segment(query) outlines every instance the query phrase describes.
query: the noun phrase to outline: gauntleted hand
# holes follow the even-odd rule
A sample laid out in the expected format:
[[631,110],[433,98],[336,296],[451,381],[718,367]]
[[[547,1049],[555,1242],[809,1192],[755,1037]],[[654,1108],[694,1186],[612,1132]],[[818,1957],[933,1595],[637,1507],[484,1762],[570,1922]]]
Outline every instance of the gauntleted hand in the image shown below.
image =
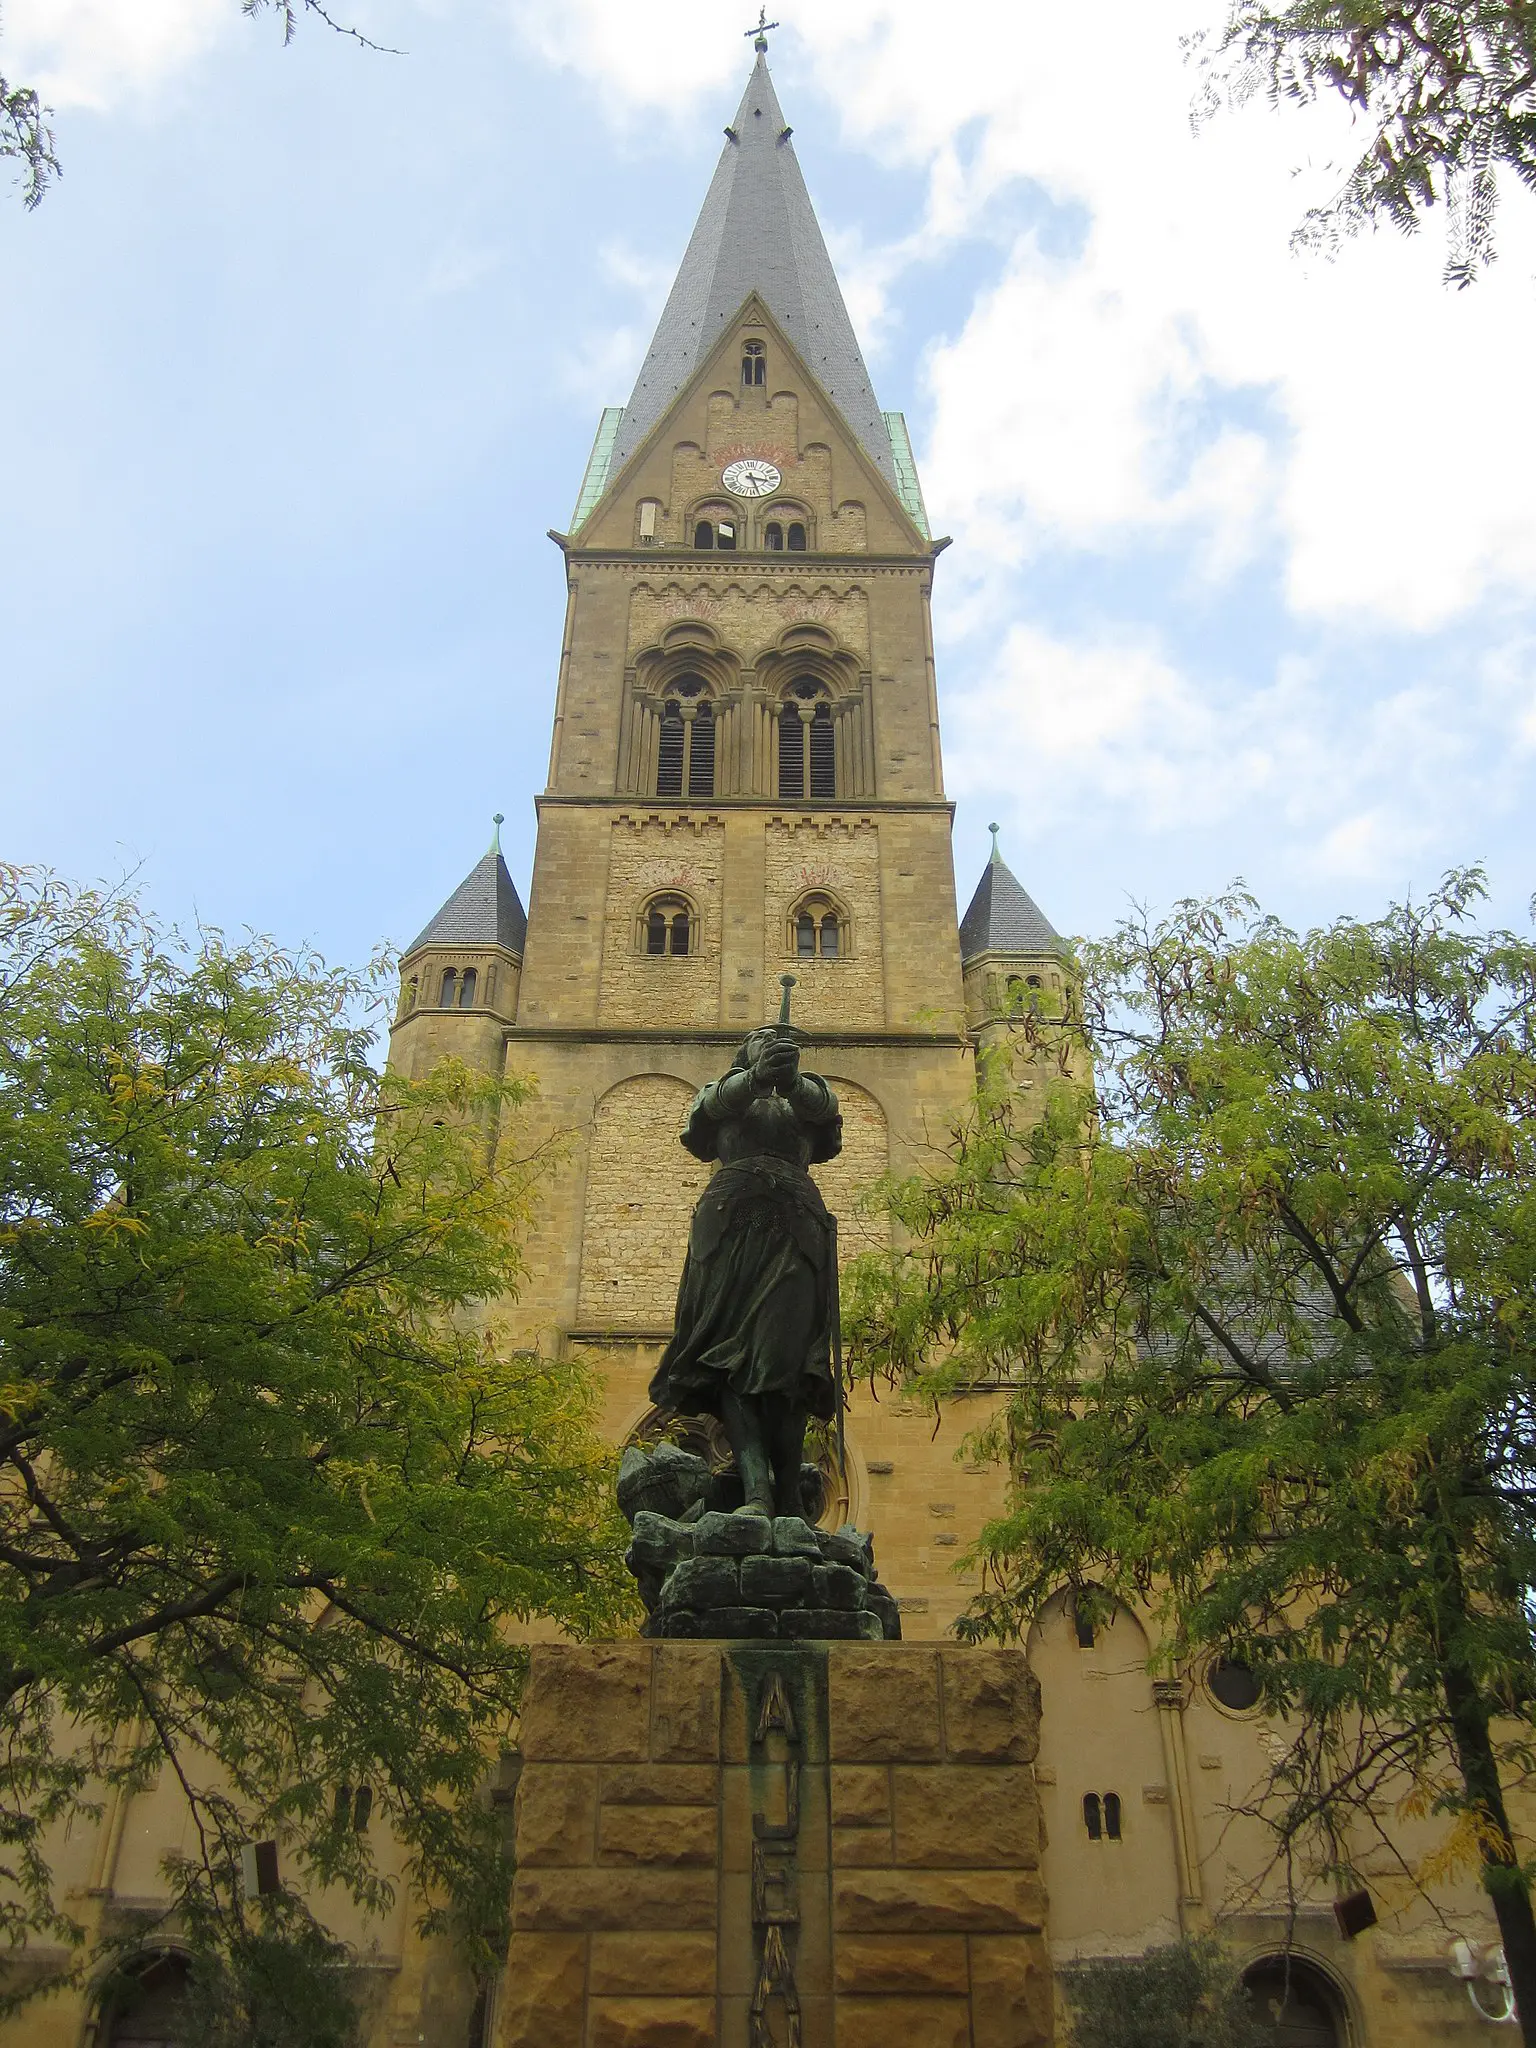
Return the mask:
[[758,1056],[752,1068],[754,1090],[762,1095],[773,1092],[786,1096],[792,1092],[799,1076],[799,1050],[792,1040],[777,1040]]

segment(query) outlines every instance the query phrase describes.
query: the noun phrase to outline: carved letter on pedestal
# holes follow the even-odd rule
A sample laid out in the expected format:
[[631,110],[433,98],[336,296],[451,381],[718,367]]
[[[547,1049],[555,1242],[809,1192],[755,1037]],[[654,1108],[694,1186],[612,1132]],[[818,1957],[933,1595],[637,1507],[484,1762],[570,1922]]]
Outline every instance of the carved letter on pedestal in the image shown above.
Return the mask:
[[753,1751],[765,1751],[770,1732],[780,1731],[784,1738],[784,1819],[778,1822],[762,1811],[753,1814],[752,1919],[758,1954],[758,1972],[751,2004],[751,2048],[777,2048],[769,2016],[774,2000],[784,2015],[785,2033],[782,2048],[801,2048],[801,2014],[794,1974],[792,1943],[799,1918],[796,1854],[800,1812],[800,1740],[793,1710],[781,1674],[774,1672],[763,1681],[752,1739]]

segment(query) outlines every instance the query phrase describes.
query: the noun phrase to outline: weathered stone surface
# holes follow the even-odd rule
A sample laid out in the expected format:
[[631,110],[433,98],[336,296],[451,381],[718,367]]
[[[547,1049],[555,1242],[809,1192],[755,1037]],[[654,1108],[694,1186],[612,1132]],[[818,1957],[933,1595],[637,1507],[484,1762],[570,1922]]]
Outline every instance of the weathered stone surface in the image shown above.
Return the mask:
[[883,1639],[891,1641],[902,1641],[902,1628],[899,1604],[883,1585],[876,1581],[871,1583],[866,1596],[866,1603],[869,1610],[875,1614],[881,1623]]
[[714,1999],[682,1999],[658,1997],[592,1998],[590,2005],[589,2048],[713,2048],[716,2039]]
[[582,1935],[525,1934],[517,1937],[513,1945],[500,2004],[499,2048],[584,2048],[584,2022],[586,1979],[586,1941]]
[[868,1582],[862,1573],[844,1564],[817,1564],[812,1573],[815,1595],[811,1605],[826,1609],[858,1609],[864,1605]]
[[854,1641],[866,1639],[863,1624],[868,1617],[848,1609],[808,1607],[786,1609],[780,1614],[778,1631],[781,1636],[801,1640]]
[[838,1873],[834,1892],[836,1927],[856,1932],[1039,1932],[1044,1925],[1044,1894],[1035,1876],[1007,1870],[934,1871],[873,1869]]
[[717,1924],[716,1880],[713,1871],[609,1868],[582,1870],[519,1870],[513,1886],[513,1931],[582,1932],[609,1929],[637,1931],[711,1929]]
[[706,1513],[694,1525],[696,1555],[739,1556],[762,1553],[770,1549],[774,1524],[767,1515]]
[[1040,1711],[1039,1685],[1028,1669],[1025,1651],[999,1648],[946,1648],[941,1652],[946,1753],[951,1762],[1033,1762],[1038,1752]]
[[837,2048],[892,2048],[893,2037],[916,2048],[970,2048],[969,2004],[965,1998],[910,1997],[893,2004],[889,1998],[840,1997],[837,2001]]
[[1034,1867],[1039,1859],[1039,1834],[1032,1778],[1026,1767],[949,1764],[934,1766],[897,1766],[893,1772],[896,1862],[905,1865],[973,1867],[983,1866]]
[[714,1760],[719,1754],[721,1663],[718,1651],[693,1649],[670,1643],[658,1645],[654,1653],[652,1706],[651,1755],[657,1761]]
[[629,1446],[621,1462],[616,1488],[617,1502],[626,1519],[633,1523],[642,1512],[656,1513],[675,1521],[697,1504],[708,1501],[711,1471],[706,1460],[664,1440],[652,1446]]
[[888,1824],[892,1817],[889,1772],[882,1766],[857,1766],[842,1765],[831,1768],[830,1787],[832,1819],[838,1825],[865,1825]]
[[604,1767],[599,1776],[598,1798],[604,1805],[714,1806],[718,1793],[718,1770],[710,1764],[654,1764]]
[[1053,2039],[1054,2018],[1050,1968],[1044,1940],[1037,1937],[973,1937],[970,1944],[974,2048],[1048,2048]]
[[782,1557],[803,1557],[811,1561],[819,1561],[823,1555],[817,1529],[803,1519],[791,1516],[775,1517],[772,1524],[772,1549],[775,1555]]
[[834,1762],[940,1760],[940,1726],[938,1652],[914,1646],[861,1645],[839,1648],[830,1654],[828,1668],[830,1726]]
[[713,1933],[649,1933],[605,1932],[592,1935],[588,1985],[594,1995],[713,1996],[716,1982],[717,1946]]
[[888,1827],[833,1827],[831,1834],[832,1861],[840,1867],[888,1867],[895,1862],[892,1830]]
[[715,1867],[718,1847],[718,1822],[715,1807],[692,1806],[604,1805],[598,1815],[598,1861],[602,1864],[619,1863]]
[[875,1576],[873,1535],[850,1526],[845,1526],[837,1531],[821,1533],[819,1543],[820,1554],[827,1562],[845,1565],[857,1571],[862,1578],[871,1579]]
[[587,1865],[593,1860],[597,1795],[597,1769],[589,1765],[535,1763],[524,1768],[520,1779],[514,1807],[518,1860],[527,1867]]
[[740,1567],[741,1600],[748,1605],[782,1606],[797,1602],[808,1605],[812,1584],[812,1565],[805,1557],[767,1555],[742,1559]]
[[533,1660],[523,1706],[521,1725],[523,1753],[528,1760],[641,1761],[648,1756],[650,1705],[650,1648],[644,1644],[611,1643],[607,1644],[544,1646]]
[[[835,1980],[838,1991],[872,1994],[913,1993],[966,1994],[969,1982],[966,1936],[960,1935],[844,1935],[838,1938],[835,1949]],[[905,2014],[905,2006],[892,2010]]]
[[743,1602],[739,1570],[735,1558],[707,1555],[685,1559],[676,1565],[666,1579],[664,1596],[668,1606],[689,1606],[699,1610],[719,1607],[730,1608],[754,1602]]
[[704,1611],[664,1606],[658,1608],[651,1624],[668,1639],[755,1640],[775,1638],[779,1633],[779,1611],[767,1608],[719,1607]]

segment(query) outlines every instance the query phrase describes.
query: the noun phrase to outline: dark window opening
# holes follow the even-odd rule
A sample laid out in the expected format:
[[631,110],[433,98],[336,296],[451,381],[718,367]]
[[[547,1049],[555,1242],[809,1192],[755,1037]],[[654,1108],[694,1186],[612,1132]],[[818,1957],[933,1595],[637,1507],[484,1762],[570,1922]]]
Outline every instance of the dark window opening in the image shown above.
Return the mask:
[[710,702],[699,703],[692,725],[688,751],[688,794],[692,797],[711,797],[714,793],[715,746],[715,729]]
[[469,1008],[474,1005],[476,995],[477,977],[476,969],[471,968],[463,971],[460,980],[460,990],[458,1000],[459,1007]]
[[823,702],[816,706],[810,729],[810,795],[814,798],[830,798],[836,796],[835,737],[830,707]]
[[1095,1630],[1092,1621],[1080,1613],[1075,1613],[1076,1638],[1079,1648],[1094,1648],[1095,1638]]
[[163,1951],[147,1958],[138,1958],[125,1967],[107,1997],[102,2038],[105,2048],[171,2048],[172,2043],[183,2038],[189,1967],[183,1956]]
[[766,375],[766,354],[764,346],[760,343],[750,342],[744,346],[742,366],[742,382],[745,387],[764,386]]
[[654,908],[648,913],[646,929],[646,950],[649,955],[658,956],[666,953],[668,939],[668,921],[660,908]]
[[716,544],[718,549],[724,551],[735,551],[737,543],[737,531],[733,522],[723,520],[718,522]]
[[1084,1795],[1082,1803],[1083,1818],[1089,1840],[1097,1841],[1102,1838],[1102,1820],[1099,1796],[1093,1792]]
[[800,957],[814,957],[816,950],[816,923],[809,913],[802,912],[796,920],[796,950]]
[[336,1787],[333,1800],[332,1822],[335,1827],[342,1828],[348,1824],[350,1818],[352,1802],[352,1788],[345,1782]]
[[686,956],[690,949],[690,920],[688,914],[684,909],[673,918],[671,934],[671,952],[677,956]]
[[782,551],[784,547],[784,533],[782,525],[777,522],[768,522],[764,532],[764,546],[769,551]]
[[698,550],[708,550],[713,548],[715,539],[713,523],[706,521],[700,521],[696,524],[694,536],[694,547]]
[[1219,1703],[1236,1712],[1247,1712],[1258,1705],[1261,1697],[1261,1688],[1251,1668],[1237,1659],[1219,1658],[1207,1672],[1207,1687]]
[[837,918],[834,913],[828,912],[823,916],[820,929],[821,941],[821,953],[824,958],[838,958],[840,951],[840,931]]
[[797,708],[792,704],[786,704],[781,711],[779,723],[779,795],[784,798],[803,799],[805,792],[805,769],[802,724]]
[[680,711],[675,703],[668,703],[663,710],[658,743],[656,794],[660,797],[680,797],[683,792],[683,770],[685,735]]
[[439,1008],[451,1008],[455,1006],[457,975],[456,970],[449,968],[444,971],[440,991]]
[[806,527],[801,522],[793,522],[788,525],[787,544],[789,551],[805,551],[807,547]]
[[1103,1795],[1103,1816],[1105,1838],[1116,1842],[1121,1839],[1121,1801],[1117,1794],[1110,1792]]

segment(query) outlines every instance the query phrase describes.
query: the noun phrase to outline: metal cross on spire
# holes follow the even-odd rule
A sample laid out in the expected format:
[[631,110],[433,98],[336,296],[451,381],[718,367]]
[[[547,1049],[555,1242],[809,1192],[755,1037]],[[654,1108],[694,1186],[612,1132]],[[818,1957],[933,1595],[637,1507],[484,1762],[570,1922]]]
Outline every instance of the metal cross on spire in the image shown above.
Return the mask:
[[770,31],[777,30],[780,25],[777,21],[771,23],[766,20],[766,4],[760,6],[760,16],[758,24],[744,31],[744,35],[753,39],[755,50],[759,53],[766,53],[768,46],[767,38]]

